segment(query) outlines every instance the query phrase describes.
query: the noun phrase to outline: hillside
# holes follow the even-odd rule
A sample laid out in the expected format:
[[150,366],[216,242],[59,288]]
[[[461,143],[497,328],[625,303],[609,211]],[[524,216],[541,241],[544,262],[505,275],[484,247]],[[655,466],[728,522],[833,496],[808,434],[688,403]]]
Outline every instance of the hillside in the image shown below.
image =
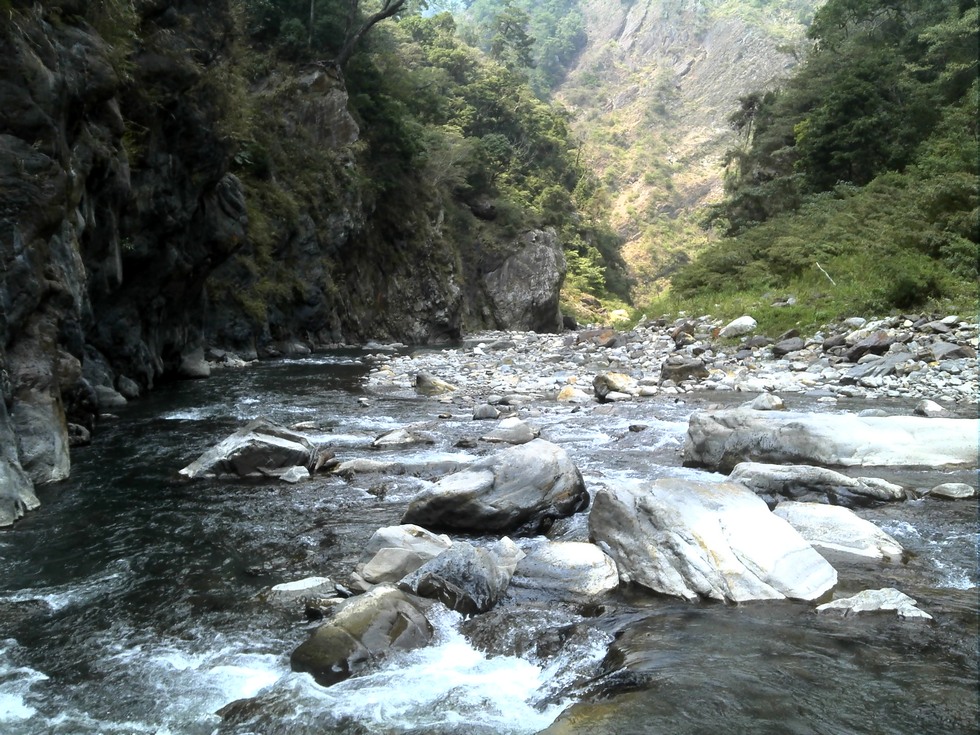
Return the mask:
[[706,204],[719,201],[723,192],[723,158],[736,139],[727,119],[737,107],[739,97],[755,90],[770,88],[793,68],[813,4],[799,0],[747,1],[642,0],[630,3],[592,0],[581,4],[589,41],[555,94],[573,113],[573,129],[583,143],[584,159],[608,188],[613,226],[625,239],[624,254],[633,271],[635,300],[641,304],[661,291],[668,277],[710,238],[699,223]]

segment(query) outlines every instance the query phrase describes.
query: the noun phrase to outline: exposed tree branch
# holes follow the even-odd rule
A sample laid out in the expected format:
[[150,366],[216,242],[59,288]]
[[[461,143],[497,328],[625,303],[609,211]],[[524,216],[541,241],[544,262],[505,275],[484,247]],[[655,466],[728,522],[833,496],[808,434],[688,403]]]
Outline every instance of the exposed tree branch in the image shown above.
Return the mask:
[[[354,22],[350,23],[344,45],[334,60],[338,67],[343,68],[349,60],[358,44],[363,37],[375,24],[396,14],[405,6],[407,0],[383,0],[380,10],[371,15],[354,31]],[[351,6],[351,19],[356,17],[359,0],[350,0]]]

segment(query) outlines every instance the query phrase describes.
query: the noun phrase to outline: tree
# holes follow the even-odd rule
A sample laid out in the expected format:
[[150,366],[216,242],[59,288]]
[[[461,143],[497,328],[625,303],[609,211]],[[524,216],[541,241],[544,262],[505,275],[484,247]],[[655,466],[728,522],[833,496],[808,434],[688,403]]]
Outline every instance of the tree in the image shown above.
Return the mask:
[[[349,0],[349,6],[347,30],[347,36],[343,46],[340,51],[334,59],[336,66],[343,68],[349,60],[359,42],[370,29],[379,22],[395,15],[404,8],[408,0],[382,0],[380,9],[370,15],[357,26],[357,21],[360,9],[360,0]],[[312,0],[311,2],[311,22],[312,18]]]

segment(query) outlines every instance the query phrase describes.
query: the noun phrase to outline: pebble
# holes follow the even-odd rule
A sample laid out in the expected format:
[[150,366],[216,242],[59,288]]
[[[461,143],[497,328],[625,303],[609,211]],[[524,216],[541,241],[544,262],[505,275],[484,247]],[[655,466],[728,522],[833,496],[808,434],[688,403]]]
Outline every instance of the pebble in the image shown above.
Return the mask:
[[[365,380],[367,390],[375,393],[414,392],[418,375],[430,376],[456,389],[440,398],[447,403],[506,405],[514,408],[545,400],[579,403],[598,402],[591,384],[598,375],[611,372],[623,373],[642,388],[615,396],[615,401],[637,401],[652,396],[677,395],[699,391],[738,391],[756,393],[805,393],[829,404],[840,398],[932,400],[947,410],[966,409],[978,399],[978,364],[976,356],[934,361],[928,348],[940,338],[925,330],[907,326],[906,322],[928,324],[948,320],[917,317],[870,320],[855,318],[838,325],[828,325],[790,360],[774,358],[771,348],[753,345],[747,336],[738,348],[714,343],[710,335],[724,325],[706,316],[695,321],[695,341],[678,349],[671,334],[681,322],[648,324],[620,334],[615,348],[604,347],[590,340],[575,341],[574,333],[549,335],[526,332],[489,332],[476,334],[461,348],[405,354],[379,353],[369,357],[375,364]],[[894,336],[912,334],[912,338],[895,349],[908,349],[909,361],[898,361],[893,374],[861,378],[856,385],[841,385],[841,378],[855,366],[842,357],[847,347],[820,348],[821,344],[854,344],[867,335],[883,331]],[[977,323],[948,318],[950,329],[941,339],[972,353],[980,331]],[[680,380],[661,379],[661,367],[668,357],[702,361],[706,369],[701,375]],[[860,357],[860,363],[883,359],[876,355]],[[852,331],[847,323],[863,325]],[[825,339],[825,334],[842,339]]]

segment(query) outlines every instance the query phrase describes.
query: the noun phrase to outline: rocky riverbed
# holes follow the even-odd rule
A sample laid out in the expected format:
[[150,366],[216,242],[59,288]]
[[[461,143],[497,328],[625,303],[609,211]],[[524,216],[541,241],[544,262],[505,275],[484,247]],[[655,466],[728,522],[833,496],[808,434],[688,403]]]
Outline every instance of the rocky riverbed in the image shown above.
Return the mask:
[[[869,321],[856,317],[805,338],[791,333],[774,340],[751,334],[753,321],[749,316],[727,325],[709,317],[676,321],[646,320],[630,331],[592,329],[557,335],[507,332],[473,335],[463,348],[401,355],[378,351],[373,357],[376,363],[366,382],[367,391],[386,394],[417,389],[454,405],[485,403],[524,408],[547,400],[590,406],[598,403],[704,391],[804,393],[830,404],[845,398],[901,398],[929,400],[920,411],[933,414],[975,415],[978,386],[977,358],[978,324],[954,315],[943,317],[911,315]],[[619,377],[599,378],[609,372]]]

